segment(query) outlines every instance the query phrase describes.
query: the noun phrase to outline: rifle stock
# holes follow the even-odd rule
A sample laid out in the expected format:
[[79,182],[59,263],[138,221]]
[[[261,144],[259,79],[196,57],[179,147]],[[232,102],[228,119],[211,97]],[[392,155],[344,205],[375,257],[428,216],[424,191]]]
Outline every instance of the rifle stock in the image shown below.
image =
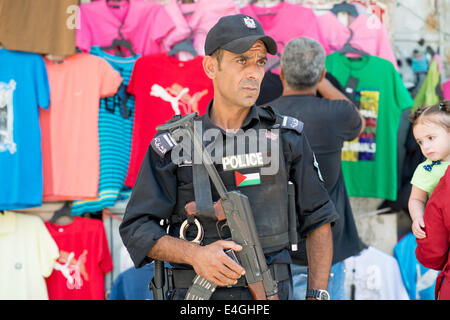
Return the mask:
[[248,284],[248,287],[251,294],[253,298],[253,300],[267,300],[266,294],[265,293],[263,284],[261,279],[261,281],[255,282],[251,284]]
[[278,295],[267,297],[264,289],[263,282],[262,280],[251,284],[248,284],[248,287],[252,296],[253,300],[279,300],[279,299]]

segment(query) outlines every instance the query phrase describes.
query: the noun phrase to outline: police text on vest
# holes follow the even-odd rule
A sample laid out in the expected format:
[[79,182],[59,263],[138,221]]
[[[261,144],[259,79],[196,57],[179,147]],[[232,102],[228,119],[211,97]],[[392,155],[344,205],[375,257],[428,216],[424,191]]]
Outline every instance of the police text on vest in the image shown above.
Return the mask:
[[263,157],[261,151],[256,153],[251,153],[245,154],[235,155],[224,157],[222,159],[223,170],[225,171],[229,170],[233,170],[254,167],[260,167],[264,165],[263,161]]

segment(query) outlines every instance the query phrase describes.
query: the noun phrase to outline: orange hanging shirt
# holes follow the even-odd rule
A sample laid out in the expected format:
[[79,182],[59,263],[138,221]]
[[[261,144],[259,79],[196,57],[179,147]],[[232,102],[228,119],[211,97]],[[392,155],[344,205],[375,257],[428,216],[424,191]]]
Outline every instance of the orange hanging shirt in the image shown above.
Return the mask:
[[50,108],[40,113],[40,122],[42,133],[43,168],[44,182],[44,201],[73,200],[97,197],[99,176],[99,155],[98,118],[100,98],[115,95],[122,81],[120,74],[116,71],[102,58],[84,53],[80,53],[68,58],[59,64],[48,60],[46,62],[50,87]]

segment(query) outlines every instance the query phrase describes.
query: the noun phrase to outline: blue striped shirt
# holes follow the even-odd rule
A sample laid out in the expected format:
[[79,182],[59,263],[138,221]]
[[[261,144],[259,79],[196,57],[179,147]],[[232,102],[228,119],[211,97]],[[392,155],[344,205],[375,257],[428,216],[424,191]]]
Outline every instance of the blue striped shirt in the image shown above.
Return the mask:
[[[131,193],[131,189],[125,186],[124,182],[127,174],[131,148],[134,114],[134,106],[135,102],[134,97],[126,93],[126,88],[131,77],[134,65],[140,55],[133,57],[124,58],[111,55],[103,52],[99,47],[95,46],[91,48],[91,54],[104,58],[113,68],[119,72],[124,80],[118,92],[113,97],[102,98],[100,102],[98,127],[100,151],[100,169],[98,195],[96,199],[77,200],[73,202],[72,209],[72,215],[80,215],[86,212],[95,212],[103,210],[105,208],[114,206],[116,200],[126,199]],[[121,97],[128,96],[126,103],[125,109]]]

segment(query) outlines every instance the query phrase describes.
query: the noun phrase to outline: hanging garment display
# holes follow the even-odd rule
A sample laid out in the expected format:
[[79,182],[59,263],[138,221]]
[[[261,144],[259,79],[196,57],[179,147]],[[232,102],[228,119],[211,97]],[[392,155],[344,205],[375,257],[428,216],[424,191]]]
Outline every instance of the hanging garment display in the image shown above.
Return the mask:
[[[223,16],[238,14],[239,10],[234,0],[209,1],[211,0],[199,0],[192,3],[180,3],[176,0],[171,0],[164,6],[171,17],[176,26],[174,30],[170,32],[165,41],[172,44],[186,38],[190,39],[197,54],[205,56],[204,47],[207,33],[219,19]],[[187,57],[182,59],[187,60]]]
[[365,56],[358,58],[350,58],[337,52],[326,57],[326,69],[348,90],[352,90],[352,98],[359,106],[360,111],[366,120],[366,126],[364,132],[353,141],[344,143],[342,154],[342,168],[349,197],[371,197],[392,200],[396,200],[397,192],[397,133],[402,111],[413,106],[413,101],[394,66],[387,60],[374,56]]
[[362,50],[371,55],[380,57],[389,61],[397,68],[397,62],[391,46],[386,28],[384,26],[374,14],[369,16],[361,14],[349,21],[349,25],[345,25],[333,12],[327,12],[317,17],[318,21],[323,34],[324,39],[329,49],[330,53],[340,50],[350,38],[352,32],[353,34],[350,43],[353,47]]
[[3,48],[0,52],[0,191],[0,210],[19,209],[42,205],[42,167],[41,136],[39,124],[39,107],[48,109],[50,101],[49,85],[45,63],[41,56],[36,54],[8,50]]
[[127,86],[132,73],[135,62],[140,56],[124,58],[110,55],[101,50],[98,46],[91,48],[91,54],[98,56],[106,60],[115,70],[119,72],[123,80],[118,92],[114,96],[101,99],[99,112],[98,127],[100,157],[98,197],[94,199],[81,200],[75,201],[72,206],[72,214],[78,215],[87,212],[95,212],[114,205],[117,200],[129,196],[130,190],[124,190],[124,183],[128,169],[134,118],[134,97],[126,92]]
[[45,54],[50,54],[64,56],[70,55],[75,53],[75,37],[77,25],[78,0],[0,0],[0,42],[6,49]]
[[435,270],[428,269],[419,263],[415,255],[415,251],[417,244],[415,236],[410,232],[402,238],[394,247],[394,256],[398,262],[403,282],[408,293],[410,300],[434,300],[434,297],[436,278],[439,272]]
[[442,84],[443,94],[444,99],[449,100],[450,100],[450,80],[447,81]]
[[345,260],[347,293],[349,300],[409,300],[407,292],[403,283],[398,264],[395,258],[371,246],[369,247],[356,256],[350,257]]
[[262,7],[255,4],[249,4],[240,9],[241,13],[248,15],[258,20],[261,24],[266,35],[271,36],[277,43],[279,53],[281,54],[285,45],[291,40],[297,37],[308,37],[317,40],[324,48],[328,55],[329,49],[321,31],[316,15],[313,10],[297,4],[293,4],[285,1],[280,1],[277,5],[270,7]]
[[57,245],[47,230],[41,218],[33,215],[21,214],[9,211],[0,214],[0,300],[48,300],[47,288],[45,278],[50,276],[59,254]]
[[[106,0],[98,0],[98,1],[87,3],[80,5],[80,26],[77,30],[76,39],[76,44],[79,49],[85,52],[90,52],[91,46],[98,46],[102,47],[111,45],[114,39],[121,40],[125,40],[130,42],[135,53],[143,55],[153,54],[168,50],[173,44],[162,41],[175,27],[175,25],[166,11],[163,5],[150,1],[121,1],[120,5],[110,6]],[[128,49],[124,51],[124,56],[132,56]],[[107,53],[114,54],[114,50]],[[182,39],[173,39],[174,42]]]
[[51,95],[51,106],[49,110],[43,110],[40,115],[40,120],[43,138],[42,144],[44,183],[44,201],[75,200],[97,197],[99,177],[99,152],[98,121],[100,98],[114,95],[122,82],[120,74],[109,65],[104,59],[85,53],[79,53],[66,59],[60,64],[46,59]]
[[417,94],[414,98],[414,106],[411,111],[413,111],[421,106],[429,106],[437,104],[440,102],[441,98],[438,94],[436,89],[440,84],[440,78],[439,65],[437,60],[433,59],[430,65],[426,76],[421,85],[420,89]]
[[166,54],[158,54],[141,57],[136,63],[128,88],[129,93],[135,96],[135,114],[130,162],[125,184],[132,188],[149,145],[156,132],[156,126],[163,124],[175,115],[182,115],[193,112],[203,115],[209,102],[213,97],[213,90],[212,81],[205,74],[202,63],[203,58],[199,56],[191,60],[183,62]]
[[153,298],[152,290],[149,289],[149,284],[154,275],[154,263],[149,263],[140,268],[131,267],[119,274],[112,285],[110,294],[107,300],[152,300]]
[[71,223],[64,225],[53,224],[48,221],[44,223],[59,248],[59,257],[55,264],[52,274],[46,280],[49,298],[51,300],[105,300],[105,275],[113,269],[113,264],[102,220],[78,217],[75,217]]

